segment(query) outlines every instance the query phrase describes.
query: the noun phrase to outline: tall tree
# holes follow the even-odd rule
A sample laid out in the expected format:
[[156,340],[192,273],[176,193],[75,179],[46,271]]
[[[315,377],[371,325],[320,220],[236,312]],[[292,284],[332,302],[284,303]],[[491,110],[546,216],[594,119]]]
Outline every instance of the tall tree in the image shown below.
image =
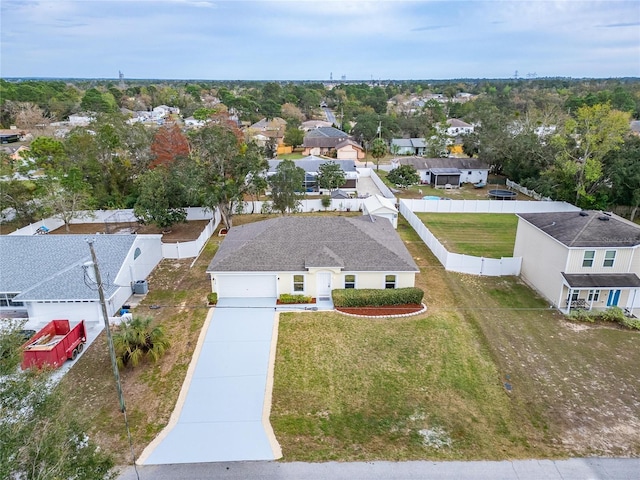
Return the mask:
[[611,188],[612,200],[621,205],[627,205],[632,207],[630,218],[633,222],[640,206],[640,137],[629,134],[619,151],[609,153],[604,159],[605,167],[605,171],[611,183]]
[[89,210],[93,207],[92,198],[89,192],[90,186],[84,179],[82,173],[78,167],[72,167],[65,172],[59,171],[50,171],[46,177],[37,180],[42,188],[43,196],[39,199],[47,211],[55,218],[61,219],[64,223],[66,231],[69,232],[71,220],[78,218],[84,215],[84,211]]
[[169,125],[160,127],[155,134],[151,148],[151,152],[154,157],[150,164],[150,168],[154,168],[160,165],[168,166],[172,164],[179,158],[186,158],[189,154],[189,145],[186,137],[175,123]]
[[600,188],[604,179],[602,162],[607,153],[618,149],[623,142],[625,133],[629,130],[629,114],[612,109],[609,104],[597,104],[591,107],[587,106],[579,108],[575,119],[568,119],[564,126],[565,134],[557,139],[561,149],[556,161],[560,169],[567,172],[574,171],[576,188],[574,200],[577,206],[588,208],[594,207],[596,189]]
[[284,160],[278,166],[274,175],[270,176],[268,180],[271,187],[271,195],[274,209],[284,214],[288,212],[296,211],[304,195],[301,191],[305,177],[305,173],[304,169],[297,167],[293,161],[289,160]]
[[174,224],[186,222],[187,214],[184,203],[185,199],[185,191],[182,185],[169,167],[162,165],[144,173],[138,180],[139,194],[134,209],[135,216],[143,223],[155,225],[164,231],[169,230]]
[[333,161],[329,161],[319,166],[318,179],[318,184],[320,188],[327,189],[332,191],[344,185],[345,181],[345,174],[340,165]]
[[380,169],[379,166],[380,159],[384,157],[387,153],[388,149],[385,141],[380,138],[376,138],[372,144],[371,150],[371,154],[374,159],[376,166],[376,170]]
[[192,146],[192,154],[199,167],[199,179],[203,194],[203,205],[212,209],[218,208],[227,229],[232,228],[232,218],[236,206],[251,189],[250,184],[253,179],[266,170],[269,166],[260,153],[260,149],[254,144],[245,144],[241,142],[242,133],[228,125],[217,124],[204,127],[195,132],[191,140]]
[[295,126],[291,126],[287,128],[284,137],[284,144],[295,148],[303,144],[304,140],[304,131],[299,129]]

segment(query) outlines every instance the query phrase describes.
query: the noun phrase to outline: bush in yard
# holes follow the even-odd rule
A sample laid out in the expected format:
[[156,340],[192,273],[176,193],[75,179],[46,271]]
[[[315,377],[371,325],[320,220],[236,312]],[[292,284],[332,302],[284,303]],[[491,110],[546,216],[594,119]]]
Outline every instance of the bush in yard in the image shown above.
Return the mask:
[[332,291],[332,299],[335,307],[372,307],[396,305],[416,304],[420,304],[424,295],[423,290],[415,287],[392,289],[337,289]]
[[640,330],[640,320],[626,317],[623,310],[618,307],[610,307],[603,311],[596,311],[578,310],[570,313],[568,316],[571,320],[593,323],[596,321],[609,322],[617,323],[628,328]]
[[171,344],[165,336],[164,331],[160,325],[152,326],[153,317],[133,317],[130,321],[122,323],[114,334],[113,339],[119,369],[129,365],[135,367],[143,360],[147,358],[157,361]]
[[420,182],[420,177],[416,170],[413,166],[409,165],[402,165],[398,167],[393,169],[388,173],[387,177],[388,181],[389,181],[401,188],[406,188],[412,185]]
[[217,293],[213,292],[210,292],[207,296],[208,303],[213,305],[217,304],[218,297]]
[[294,295],[290,294],[281,294],[279,298],[280,303],[285,304],[296,304],[311,303],[312,298],[308,296],[298,294]]

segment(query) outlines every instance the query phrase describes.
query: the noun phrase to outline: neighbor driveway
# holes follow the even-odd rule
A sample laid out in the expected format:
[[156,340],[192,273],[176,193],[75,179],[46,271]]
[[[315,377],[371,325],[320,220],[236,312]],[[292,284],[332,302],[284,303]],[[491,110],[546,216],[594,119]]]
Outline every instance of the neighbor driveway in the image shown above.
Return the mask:
[[195,368],[190,367],[181,395],[169,425],[145,450],[138,461],[142,464],[192,463],[249,460],[272,460],[282,456],[268,420],[271,390],[269,370],[275,350],[276,337],[274,333],[276,298],[239,298],[234,299],[221,299],[208,319],[194,356]]

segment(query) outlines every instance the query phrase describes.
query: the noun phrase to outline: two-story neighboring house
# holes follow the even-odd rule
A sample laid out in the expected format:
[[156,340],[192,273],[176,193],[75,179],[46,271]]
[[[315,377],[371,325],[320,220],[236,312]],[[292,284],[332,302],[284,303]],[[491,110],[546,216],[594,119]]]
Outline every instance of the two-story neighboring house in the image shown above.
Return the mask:
[[562,312],[568,313],[573,309],[604,309],[608,307],[617,306],[637,316],[640,312],[640,226],[612,214],[595,211],[518,214],[519,219],[513,256],[522,257],[521,275],[524,281],[533,287]]

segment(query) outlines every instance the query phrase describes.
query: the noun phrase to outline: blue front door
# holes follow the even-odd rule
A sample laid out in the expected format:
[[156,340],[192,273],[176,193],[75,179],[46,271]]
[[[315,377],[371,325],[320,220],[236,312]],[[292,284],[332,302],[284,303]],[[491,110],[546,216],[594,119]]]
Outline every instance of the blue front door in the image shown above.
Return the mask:
[[617,306],[618,304],[619,299],[621,290],[610,290],[609,293],[607,301],[607,307]]

